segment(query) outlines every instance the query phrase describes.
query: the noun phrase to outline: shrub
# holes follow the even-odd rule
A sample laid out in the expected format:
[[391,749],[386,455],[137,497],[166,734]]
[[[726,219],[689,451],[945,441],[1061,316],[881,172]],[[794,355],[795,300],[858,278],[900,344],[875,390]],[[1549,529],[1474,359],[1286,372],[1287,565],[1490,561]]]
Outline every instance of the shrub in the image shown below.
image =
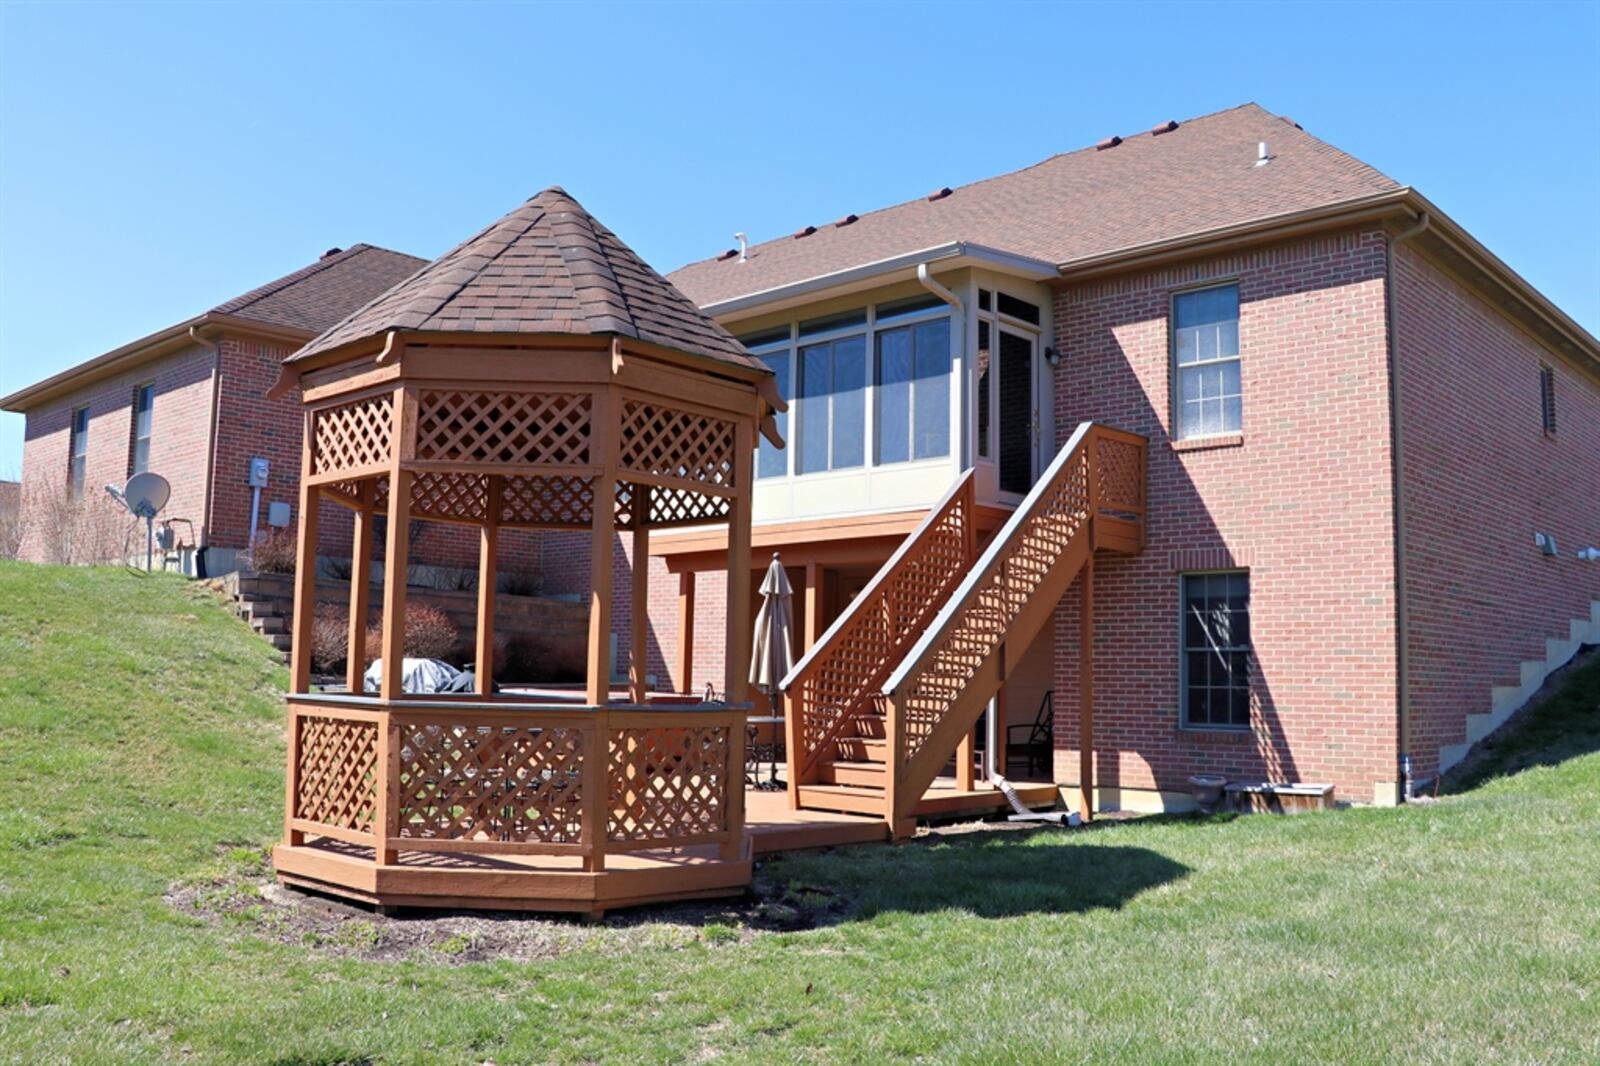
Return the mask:
[[525,596],[537,596],[541,594],[543,586],[542,574],[536,571],[513,571],[503,576],[501,583],[504,591],[510,595]]
[[348,650],[349,618],[347,609],[334,604],[325,604],[318,605],[315,612],[312,629],[311,652],[311,665],[314,672],[326,674],[334,672],[346,663]]
[[249,568],[262,573],[292,574],[296,571],[297,542],[296,533],[286,530],[273,530],[258,537],[249,551]]
[[[453,657],[459,643],[459,630],[444,612],[429,604],[409,601],[406,608],[404,654],[409,657],[438,659],[447,661]],[[365,651],[369,662],[382,657],[382,625],[374,625],[367,630]]]

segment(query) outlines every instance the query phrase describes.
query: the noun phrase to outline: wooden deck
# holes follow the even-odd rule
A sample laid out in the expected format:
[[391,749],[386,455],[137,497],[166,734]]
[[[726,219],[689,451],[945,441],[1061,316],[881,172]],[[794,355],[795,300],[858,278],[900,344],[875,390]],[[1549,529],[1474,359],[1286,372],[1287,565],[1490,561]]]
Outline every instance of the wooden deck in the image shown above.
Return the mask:
[[[567,912],[599,915],[611,909],[665,902],[739,895],[750,884],[753,858],[778,852],[888,842],[888,827],[880,816],[790,809],[786,792],[748,789],[745,793],[744,845],[738,858],[729,857],[715,844],[638,851],[609,855],[604,870],[585,870],[582,854],[447,852],[400,850],[393,865],[375,865],[373,847],[313,836],[298,844],[281,844],[273,850],[273,865],[284,883],[377,906]],[[958,790],[952,777],[937,780],[920,807],[932,818],[983,816],[1005,808],[1004,798],[993,788]],[[1024,801],[1037,806],[1053,805],[1058,794],[1053,783],[1018,783]]]

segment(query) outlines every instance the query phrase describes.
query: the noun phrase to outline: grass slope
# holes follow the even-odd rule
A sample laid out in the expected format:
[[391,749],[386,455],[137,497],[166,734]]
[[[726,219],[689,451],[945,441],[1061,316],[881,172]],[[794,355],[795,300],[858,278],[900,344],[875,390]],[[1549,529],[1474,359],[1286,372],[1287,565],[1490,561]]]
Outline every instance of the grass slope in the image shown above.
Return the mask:
[[[446,964],[436,953],[377,963],[258,935],[248,921],[209,923],[163,902],[170,886],[251,856],[277,836],[281,817],[281,670],[264,646],[199,590],[175,579],[0,564],[0,1024],[0,1057],[16,1061],[446,1062],[933,1059],[942,1061],[1333,1062],[1595,1061],[1600,1055],[1600,759],[1591,746],[1431,806],[1280,818],[1145,819],[1077,833],[977,834],[938,842],[787,857],[767,864],[766,877],[852,897],[853,914],[828,928],[739,939],[725,935],[636,937],[620,952],[602,935],[547,961]],[[1600,670],[1579,674],[1573,715],[1597,715]]]

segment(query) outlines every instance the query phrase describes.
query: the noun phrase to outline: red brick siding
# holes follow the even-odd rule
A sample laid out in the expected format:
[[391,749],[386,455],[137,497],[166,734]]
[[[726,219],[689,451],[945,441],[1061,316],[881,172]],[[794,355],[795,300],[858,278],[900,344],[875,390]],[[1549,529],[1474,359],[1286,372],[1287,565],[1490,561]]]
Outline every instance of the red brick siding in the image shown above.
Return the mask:
[[[1588,617],[1590,600],[1600,599],[1600,563],[1577,560],[1576,551],[1600,543],[1600,383],[1549,352],[1504,316],[1410,248],[1402,246],[1394,256],[1394,314],[1401,417],[1411,752],[1418,775],[1433,774],[1441,747],[1466,741],[1466,715],[1491,711],[1491,686],[1517,683],[1519,662],[1544,656],[1546,637],[1567,638],[1569,620]],[[1539,390],[1541,363],[1556,371],[1557,431],[1552,437],[1543,433]],[[1560,555],[1546,558],[1533,544],[1536,530],[1555,534]]]
[[[1107,786],[1187,790],[1186,776],[1204,770],[1231,777],[1334,782],[1345,797],[1370,801],[1375,782],[1395,780],[1396,645],[1383,235],[1375,231],[1308,241],[1064,288],[1055,303],[1056,343],[1064,358],[1055,379],[1057,439],[1065,440],[1080,420],[1096,419],[1149,436],[1149,544],[1139,557],[1100,556],[1097,564],[1096,727],[1100,781]],[[1223,735],[1179,728],[1179,570],[1230,564],[1250,569],[1255,666],[1251,732]],[[1216,279],[1240,284],[1243,445],[1177,453],[1170,445],[1168,304],[1173,290]],[[1076,780],[1078,590],[1065,595],[1056,620],[1057,777]]]
[[[88,512],[87,524],[105,532],[120,550],[126,526],[132,521],[102,490],[106,484],[122,485],[129,475],[134,388],[147,382],[155,384],[149,469],[168,478],[173,494],[162,516],[191,519],[198,533],[203,524],[207,441],[211,405],[212,353],[198,346],[165,356],[48,402],[27,412],[22,476],[25,523],[22,557],[34,561],[56,561],[59,555],[47,542],[46,499],[59,498],[68,486],[72,411],[86,404],[90,409],[84,505]],[[179,527],[184,539],[191,539],[186,528]]]

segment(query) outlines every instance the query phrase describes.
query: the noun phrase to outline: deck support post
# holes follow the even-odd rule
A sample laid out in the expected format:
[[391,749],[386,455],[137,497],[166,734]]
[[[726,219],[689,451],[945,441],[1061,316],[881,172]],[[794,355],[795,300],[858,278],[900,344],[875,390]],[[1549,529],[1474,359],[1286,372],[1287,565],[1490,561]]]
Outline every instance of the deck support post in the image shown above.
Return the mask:
[[480,547],[476,612],[475,689],[479,696],[493,695],[495,669],[494,636],[496,605],[497,565],[500,508],[503,477],[491,475],[487,477],[487,502],[485,520],[480,530]]
[[629,693],[632,703],[645,704],[648,692],[647,667],[649,620],[648,609],[650,532],[648,524],[651,507],[652,489],[647,485],[635,485],[633,491],[631,522],[632,534]]
[[679,691],[686,694],[692,692],[693,684],[696,573],[690,569],[679,574],[679,594],[678,667],[677,686]]
[[351,694],[363,693],[366,664],[366,636],[368,616],[370,612],[370,587],[374,538],[373,506],[375,493],[375,479],[369,478],[361,480],[357,490],[358,505],[353,512],[353,534],[348,621],[346,669],[346,687]]
[[958,790],[971,792],[975,786],[975,759],[977,723],[962,737],[956,749],[956,786]]
[[580,783],[582,802],[583,869],[591,873],[605,870],[606,861],[608,793],[607,778],[610,756],[611,731],[608,711],[602,706],[597,708],[584,744]]
[[1094,730],[1093,726],[1094,690],[1093,636],[1094,630],[1094,558],[1091,550],[1081,575],[1080,650],[1079,675],[1080,700],[1079,719],[1079,812],[1085,822],[1092,821],[1094,805]]
[[309,692],[316,585],[316,551],[319,521],[320,490],[316,485],[301,484],[297,555],[294,587],[293,626],[291,636],[291,694],[303,694]]

